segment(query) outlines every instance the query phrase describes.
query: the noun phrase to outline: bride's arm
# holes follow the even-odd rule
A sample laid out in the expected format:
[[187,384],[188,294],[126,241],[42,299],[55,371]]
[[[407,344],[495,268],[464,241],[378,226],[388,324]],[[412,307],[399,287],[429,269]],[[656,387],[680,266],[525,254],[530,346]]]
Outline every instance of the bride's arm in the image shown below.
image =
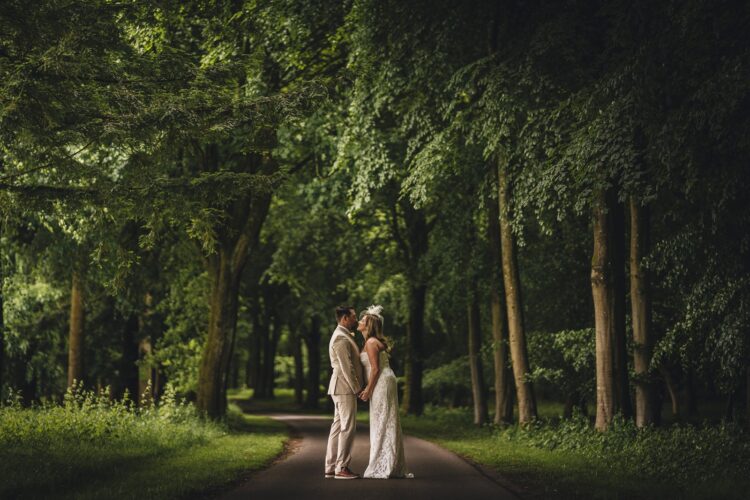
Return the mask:
[[373,339],[369,339],[365,344],[365,350],[367,354],[371,368],[369,380],[367,385],[361,394],[361,399],[365,401],[369,400],[376,385],[380,374],[379,357],[379,346],[377,340]]

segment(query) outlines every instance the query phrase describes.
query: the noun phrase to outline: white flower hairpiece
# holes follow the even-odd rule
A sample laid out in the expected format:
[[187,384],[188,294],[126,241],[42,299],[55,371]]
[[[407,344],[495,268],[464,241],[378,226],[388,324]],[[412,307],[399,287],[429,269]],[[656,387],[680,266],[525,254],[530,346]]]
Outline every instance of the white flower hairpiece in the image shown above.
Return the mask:
[[364,312],[365,315],[371,315],[377,317],[380,321],[382,326],[384,322],[384,319],[382,315],[383,306],[379,305],[370,305]]

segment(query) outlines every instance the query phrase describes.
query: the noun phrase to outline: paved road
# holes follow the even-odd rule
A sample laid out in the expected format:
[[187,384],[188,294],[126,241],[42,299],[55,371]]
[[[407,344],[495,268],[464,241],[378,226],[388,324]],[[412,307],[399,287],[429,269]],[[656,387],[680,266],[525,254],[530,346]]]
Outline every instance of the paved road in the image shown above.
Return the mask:
[[[416,475],[414,479],[377,480],[373,479],[345,480],[324,479],[324,458],[328,432],[332,417],[296,415],[271,415],[276,419],[287,423],[301,439],[288,457],[268,469],[251,476],[248,481],[221,498],[228,499],[271,499],[280,500],[306,498],[313,500],[384,500],[394,498],[408,500],[428,500],[517,499],[515,495],[480,473],[472,466],[454,454],[427,441],[407,436],[405,440],[405,450],[408,468]],[[355,441],[351,469],[360,474],[365,470],[369,456],[369,433],[365,425],[360,423]]]

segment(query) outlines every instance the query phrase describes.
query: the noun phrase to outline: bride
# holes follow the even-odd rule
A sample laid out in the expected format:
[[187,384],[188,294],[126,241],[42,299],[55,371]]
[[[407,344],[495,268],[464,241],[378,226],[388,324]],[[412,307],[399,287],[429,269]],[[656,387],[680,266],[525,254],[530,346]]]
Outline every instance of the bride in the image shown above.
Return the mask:
[[364,348],[360,356],[366,371],[367,385],[358,396],[364,401],[370,400],[370,451],[369,464],[363,475],[364,478],[414,478],[413,474],[407,472],[399,414],[396,376],[389,365],[388,347],[383,335],[383,325],[382,306],[371,306],[361,314],[357,329],[362,333],[365,341]]

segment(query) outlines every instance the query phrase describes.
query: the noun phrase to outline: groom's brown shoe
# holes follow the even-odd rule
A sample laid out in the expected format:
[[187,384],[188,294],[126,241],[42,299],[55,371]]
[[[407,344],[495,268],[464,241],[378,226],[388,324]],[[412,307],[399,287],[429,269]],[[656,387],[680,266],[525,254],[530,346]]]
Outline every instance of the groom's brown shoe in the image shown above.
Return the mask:
[[330,479],[334,478],[335,474],[335,472],[333,471],[326,471],[325,474],[325,479]]
[[335,474],[335,479],[356,479],[360,477],[359,475],[355,474],[352,472],[347,468],[342,468],[340,471]]

